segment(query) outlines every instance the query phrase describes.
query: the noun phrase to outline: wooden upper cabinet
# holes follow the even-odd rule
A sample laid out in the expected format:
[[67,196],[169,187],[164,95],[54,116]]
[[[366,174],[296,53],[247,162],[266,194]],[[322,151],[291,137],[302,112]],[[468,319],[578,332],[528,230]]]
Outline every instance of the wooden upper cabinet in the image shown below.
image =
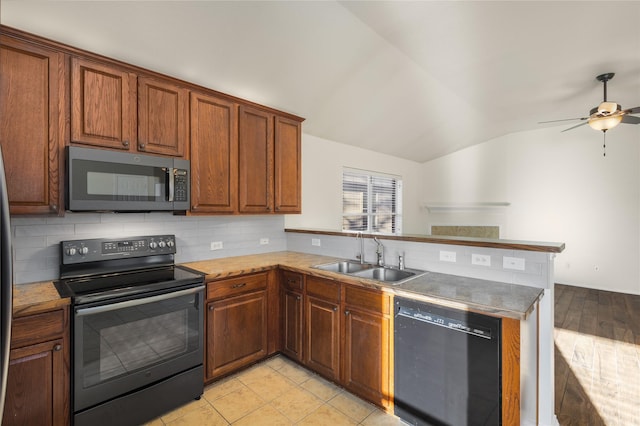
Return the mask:
[[238,211],[238,133],[237,124],[238,106],[234,103],[192,91],[190,101],[191,133],[191,211],[197,213],[233,213]]
[[187,157],[186,152],[188,145],[188,127],[189,91],[170,82],[144,77],[138,77],[138,136],[137,151],[179,157]]
[[72,61],[71,88],[71,142],[101,147],[126,150],[135,149],[136,143],[136,75],[115,66],[74,57]]
[[60,173],[63,168],[63,151],[66,125],[65,114],[66,93],[65,78],[66,72],[64,54],[2,35],[0,42],[0,142],[2,146],[10,210],[10,214],[42,214],[61,213],[63,208]]
[[257,109],[241,105],[239,111],[239,212],[244,213],[269,213],[273,211],[273,167],[274,163],[273,152],[273,114]]
[[276,213],[301,213],[301,122],[277,116],[275,118],[275,141],[274,145],[275,159],[275,198],[274,200]]

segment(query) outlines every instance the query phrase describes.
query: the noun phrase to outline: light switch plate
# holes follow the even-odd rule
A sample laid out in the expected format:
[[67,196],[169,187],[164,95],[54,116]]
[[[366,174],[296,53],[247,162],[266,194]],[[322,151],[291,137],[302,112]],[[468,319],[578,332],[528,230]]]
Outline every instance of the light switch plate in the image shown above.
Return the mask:
[[440,261],[452,262],[456,262],[456,252],[446,251],[440,251],[439,253],[439,257]]
[[223,242],[221,241],[213,241],[215,242],[211,242],[210,249],[211,250],[219,250],[223,249]]
[[312,246],[316,246],[320,247],[321,245],[321,240],[317,238],[312,238],[311,242]]
[[525,270],[525,259],[523,258],[513,257],[509,257],[505,256],[504,258],[503,256],[503,268],[506,269],[518,270],[522,271]]

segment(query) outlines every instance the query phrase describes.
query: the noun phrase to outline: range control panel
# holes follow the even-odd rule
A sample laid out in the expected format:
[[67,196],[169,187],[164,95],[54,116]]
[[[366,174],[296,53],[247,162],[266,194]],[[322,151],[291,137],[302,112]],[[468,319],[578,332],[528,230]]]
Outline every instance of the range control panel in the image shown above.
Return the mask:
[[60,242],[62,264],[72,264],[123,258],[132,257],[150,256],[160,254],[176,254],[175,235],[157,235],[155,236],[146,236],[117,239],[91,239],[67,241]]

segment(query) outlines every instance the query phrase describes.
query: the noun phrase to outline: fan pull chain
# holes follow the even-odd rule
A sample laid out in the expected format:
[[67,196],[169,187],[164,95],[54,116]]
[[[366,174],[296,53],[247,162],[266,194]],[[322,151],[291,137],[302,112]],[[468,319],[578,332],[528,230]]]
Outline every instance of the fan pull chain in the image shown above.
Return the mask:
[[603,131],[603,157],[606,157],[606,133],[607,132]]

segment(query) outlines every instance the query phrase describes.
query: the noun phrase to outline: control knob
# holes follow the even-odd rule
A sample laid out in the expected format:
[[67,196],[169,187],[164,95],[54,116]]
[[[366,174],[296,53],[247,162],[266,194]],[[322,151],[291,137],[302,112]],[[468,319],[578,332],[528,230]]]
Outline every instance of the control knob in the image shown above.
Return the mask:
[[152,249],[156,249],[158,245],[155,241],[151,241],[149,244],[149,247]]
[[89,250],[88,247],[84,246],[85,247],[81,247],[79,251],[81,255],[85,255],[88,254]]
[[66,254],[69,256],[74,256],[77,252],[76,248],[72,247],[71,247],[66,250]]
[[169,240],[168,242],[167,240],[167,246],[170,248],[174,247],[175,244],[173,240]]
[[160,248],[164,248],[166,245],[167,244],[163,241],[160,241],[158,244]]

